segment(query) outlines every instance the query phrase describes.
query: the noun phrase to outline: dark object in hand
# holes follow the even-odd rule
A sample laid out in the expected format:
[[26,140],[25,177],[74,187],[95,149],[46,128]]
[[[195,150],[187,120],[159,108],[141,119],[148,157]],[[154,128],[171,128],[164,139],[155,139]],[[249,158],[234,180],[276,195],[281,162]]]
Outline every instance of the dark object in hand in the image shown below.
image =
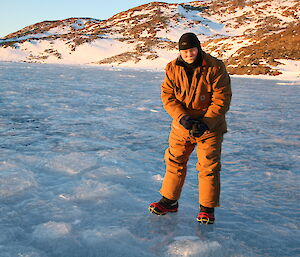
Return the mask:
[[202,120],[191,120],[193,121],[192,126],[192,128],[190,130],[190,135],[194,137],[201,137],[204,133],[204,132],[208,130],[208,126],[204,123],[203,124]]
[[196,119],[194,119],[187,115],[186,115],[180,119],[180,123],[185,129],[189,130],[191,136],[196,137],[201,137],[208,128],[208,127],[202,120],[202,118]]

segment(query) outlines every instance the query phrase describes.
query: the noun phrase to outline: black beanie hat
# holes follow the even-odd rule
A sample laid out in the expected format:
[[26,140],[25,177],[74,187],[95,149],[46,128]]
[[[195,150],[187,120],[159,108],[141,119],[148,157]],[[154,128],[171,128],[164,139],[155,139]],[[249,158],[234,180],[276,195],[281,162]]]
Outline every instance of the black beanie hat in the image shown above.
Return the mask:
[[201,49],[200,42],[197,37],[194,33],[189,32],[182,35],[179,40],[179,50],[184,50],[196,47],[199,49]]

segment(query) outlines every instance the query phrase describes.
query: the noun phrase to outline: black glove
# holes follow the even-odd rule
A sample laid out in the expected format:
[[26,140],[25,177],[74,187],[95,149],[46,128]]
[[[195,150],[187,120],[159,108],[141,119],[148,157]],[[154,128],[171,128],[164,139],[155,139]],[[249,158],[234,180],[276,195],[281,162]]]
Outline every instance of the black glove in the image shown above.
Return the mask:
[[182,117],[179,122],[185,129],[189,130],[191,129],[193,124],[193,120],[190,116],[186,115]]
[[190,135],[194,137],[201,137],[204,133],[206,131],[209,129],[207,125],[200,119],[201,120],[192,120],[194,121],[191,129],[190,130]]

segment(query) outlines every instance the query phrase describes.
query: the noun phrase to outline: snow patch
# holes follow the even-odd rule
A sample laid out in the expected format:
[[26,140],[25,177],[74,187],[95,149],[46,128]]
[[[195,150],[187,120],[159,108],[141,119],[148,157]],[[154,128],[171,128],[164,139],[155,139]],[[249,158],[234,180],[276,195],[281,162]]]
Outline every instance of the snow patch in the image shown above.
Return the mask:
[[289,85],[293,86],[300,85],[300,81],[295,81],[291,82],[278,82],[275,84],[280,85]]
[[221,244],[216,241],[210,241],[202,240],[199,238],[192,236],[181,236],[183,237],[178,237],[174,238],[175,241],[168,246],[168,253],[167,251],[168,256],[177,257],[195,257],[199,256],[203,257],[214,256],[221,256],[221,251],[222,247]]
[[115,238],[126,236],[130,235],[130,233],[126,228],[116,227],[112,227],[107,227],[96,229],[87,230],[82,233],[82,236],[85,241],[91,243],[96,243],[100,241],[103,241],[107,239],[115,240]]
[[119,191],[119,187],[115,185],[112,186],[92,180],[84,180],[79,186],[75,188],[74,193],[69,197],[73,200],[97,200],[98,202],[112,195],[117,193]]
[[77,21],[76,19],[76,23],[75,21],[71,26],[72,28],[76,30],[84,28],[85,23],[84,20],[78,19]]
[[33,232],[33,236],[34,238],[39,240],[41,239],[45,240],[46,239],[55,239],[63,237],[67,235],[71,232],[71,225],[67,223],[60,223],[51,221],[46,223],[38,225]]
[[0,163],[1,164],[0,173],[0,199],[15,196],[19,194],[22,194],[29,189],[37,186],[33,172],[27,170],[15,164],[7,162],[6,163],[5,161]]
[[75,175],[80,173],[92,166],[95,162],[96,161],[92,158],[87,158],[87,156],[86,155],[82,153],[78,153],[74,152],[74,153],[60,155],[49,159],[46,164],[45,166],[55,171],[65,173],[71,175]]
[[153,180],[158,181],[163,181],[163,177],[159,174],[155,175],[153,175],[152,178]]
[[276,77],[276,79],[287,79],[294,80],[296,81],[290,83],[293,83],[295,85],[299,85],[300,83],[300,60],[293,60],[279,59],[274,60],[277,61],[281,63],[281,64],[273,68],[280,70],[279,71],[283,73],[283,74]]

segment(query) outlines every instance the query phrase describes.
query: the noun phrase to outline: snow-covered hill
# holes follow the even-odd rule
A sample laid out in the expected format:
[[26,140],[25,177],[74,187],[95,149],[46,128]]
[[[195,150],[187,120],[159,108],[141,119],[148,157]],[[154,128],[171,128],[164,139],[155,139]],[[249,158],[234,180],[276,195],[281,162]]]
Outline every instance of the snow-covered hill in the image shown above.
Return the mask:
[[17,61],[51,63],[84,64],[92,64],[127,67],[157,68],[162,69],[167,62],[176,57],[177,53],[177,42],[181,34],[188,31],[192,31],[198,35],[206,51],[225,61],[231,74],[247,74],[290,75],[294,78],[300,77],[300,2],[296,0],[227,0],[221,1],[208,0],[177,4],[169,4],[161,2],[152,2],[117,14],[106,20],[102,20],[87,18],[73,18],[57,21],[47,21],[35,24],[8,35],[0,41],[0,61]]

